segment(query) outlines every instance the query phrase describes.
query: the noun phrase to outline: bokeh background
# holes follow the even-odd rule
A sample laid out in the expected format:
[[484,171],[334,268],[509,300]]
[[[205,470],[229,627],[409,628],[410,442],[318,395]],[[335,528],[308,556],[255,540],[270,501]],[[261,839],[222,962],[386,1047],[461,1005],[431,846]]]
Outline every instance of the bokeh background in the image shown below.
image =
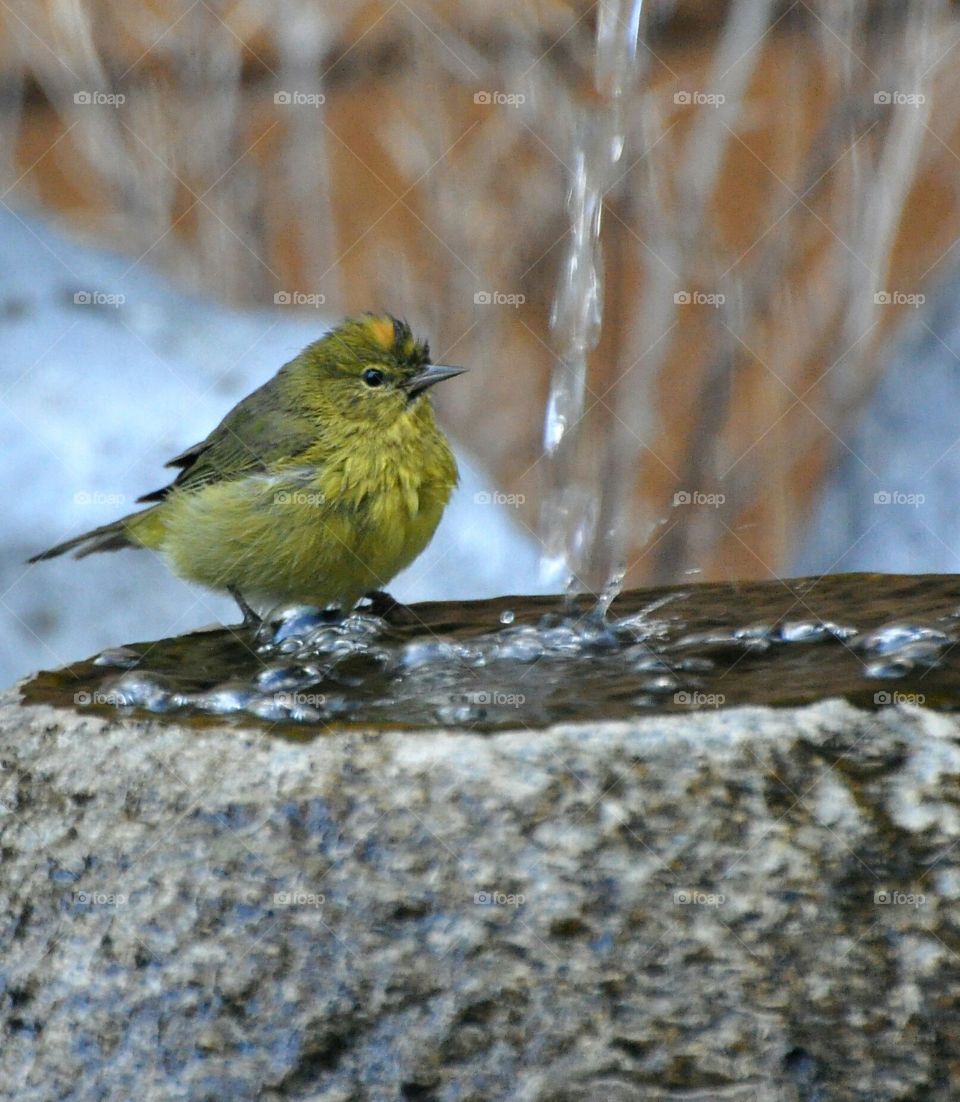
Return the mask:
[[[959,8],[939,0],[500,3],[267,0],[4,0],[0,54],[0,411],[9,450],[6,535],[0,556],[5,623],[0,664],[8,677],[107,645],[229,616],[228,605],[169,580],[159,565],[132,554],[24,569],[26,553],[116,515],[135,494],[160,484],[162,461],[204,434],[228,407],[339,315],[374,308],[405,316],[430,339],[436,360],[469,364],[471,372],[435,396],[468,469],[452,529],[401,595],[458,597],[563,586],[570,568],[588,589],[622,568],[630,585],[855,569],[956,570],[960,531],[952,504],[960,463],[958,232],[960,224]],[[544,417],[560,396],[574,412],[557,455],[544,454]],[[554,569],[536,570],[545,541]],[[568,404],[580,363],[584,392]]]

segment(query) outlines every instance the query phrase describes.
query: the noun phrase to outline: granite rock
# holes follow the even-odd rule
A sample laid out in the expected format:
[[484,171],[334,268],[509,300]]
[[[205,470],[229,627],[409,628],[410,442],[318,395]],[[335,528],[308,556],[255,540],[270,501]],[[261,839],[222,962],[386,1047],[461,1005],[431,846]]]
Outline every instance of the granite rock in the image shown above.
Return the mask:
[[0,1093],[19,1102],[46,1100],[393,1100],[560,1102],[642,1099],[793,1100],[955,1098],[960,1077],[960,721],[906,705],[868,714],[836,700],[801,709],[747,708],[483,735],[452,731],[340,733],[297,744],[258,730],[91,716],[20,703],[13,691],[0,698]]

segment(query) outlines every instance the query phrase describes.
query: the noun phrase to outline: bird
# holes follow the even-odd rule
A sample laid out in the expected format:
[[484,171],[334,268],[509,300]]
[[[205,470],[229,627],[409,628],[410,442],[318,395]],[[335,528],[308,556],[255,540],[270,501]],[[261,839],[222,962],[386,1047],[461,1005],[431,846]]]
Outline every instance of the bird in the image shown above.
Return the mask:
[[177,576],[233,595],[247,624],[259,624],[264,610],[291,603],[351,610],[362,597],[386,598],[385,585],[424,550],[433,535],[460,475],[450,444],[437,423],[428,391],[437,383],[461,374],[467,368],[432,364],[428,343],[415,337],[407,323],[389,314],[369,313],[342,321],[280,368],[273,377],[234,406],[207,437],[173,457],[165,466],[179,470],[171,483],[136,500],[145,508],[53,546],[27,560],[32,564],[71,552],[76,556],[142,547],[160,555]]

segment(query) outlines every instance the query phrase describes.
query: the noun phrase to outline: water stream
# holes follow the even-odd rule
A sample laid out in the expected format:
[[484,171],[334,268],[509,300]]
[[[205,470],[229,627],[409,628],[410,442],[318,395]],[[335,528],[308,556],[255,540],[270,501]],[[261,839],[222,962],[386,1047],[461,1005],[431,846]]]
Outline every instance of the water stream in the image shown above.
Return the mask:
[[603,317],[604,276],[601,237],[603,205],[625,146],[624,100],[635,76],[643,0],[602,0],[597,11],[593,84],[594,97],[587,103],[575,104],[571,113],[571,148],[567,202],[569,237],[557,284],[551,316],[551,333],[557,354],[550,385],[544,422],[544,447],[549,471],[542,509],[543,575],[572,593],[579,590],[598,591],[611,577],[597,577],[598,545],[604,537],[597,528],[602,490],[599,470],[590,470],[581,453],[588,444],[585,419],[590,357],[599,342]]

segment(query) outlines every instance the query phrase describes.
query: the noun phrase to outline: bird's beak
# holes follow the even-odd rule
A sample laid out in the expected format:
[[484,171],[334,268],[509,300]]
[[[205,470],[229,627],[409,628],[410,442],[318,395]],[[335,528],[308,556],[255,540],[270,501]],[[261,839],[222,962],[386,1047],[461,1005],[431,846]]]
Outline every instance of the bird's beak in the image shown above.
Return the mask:
[[411,399],[415,397],[437,383],[464,373],[468,368],[457,366],[429,365],[400,385]]

